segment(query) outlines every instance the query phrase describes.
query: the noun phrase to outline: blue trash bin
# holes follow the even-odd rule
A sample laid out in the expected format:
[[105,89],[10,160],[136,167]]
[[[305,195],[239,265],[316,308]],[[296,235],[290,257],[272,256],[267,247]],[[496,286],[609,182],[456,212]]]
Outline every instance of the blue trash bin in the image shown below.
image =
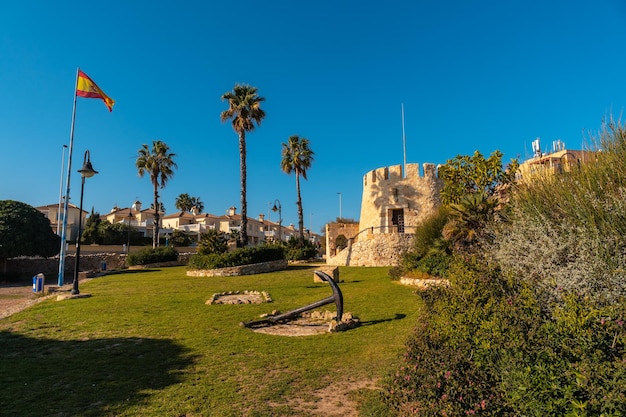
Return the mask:
[[40,273],[33,277],[33,292],[36,293],[43,292],[44,286],[44,274]]
[[101,271],[106,271],[107,269],[107,265],[105,261],[102,261],[101,266]]

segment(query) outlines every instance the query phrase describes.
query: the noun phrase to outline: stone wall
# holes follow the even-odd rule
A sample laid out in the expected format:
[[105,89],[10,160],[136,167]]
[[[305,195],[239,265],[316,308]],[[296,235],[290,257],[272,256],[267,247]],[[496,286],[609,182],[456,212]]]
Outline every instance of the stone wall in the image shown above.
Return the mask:
[[371,233],[366,235],[361,234],[358,241],[349,244],[349,246],[331,258],[327,258],[327,264],[331,265],[352,266],[394,266],[399,264],[404,253],[412,247],[415,235],[411,234],[392,233],[388,234],[377,234]]
[[[55,277],[58,275],[59,263],[59,256],[51,258],[31,257],[26,257],[12,258],[7,260],[6,271],[7,275],[26,277],[33,276],[38,273],[42,273],[47,277]],[[126,254],[114,253],[98,253],[96,254],[81,254],[79,269],[81,271],[101,271],[105,265],[107,270],[120,269],[126,268]],[[65,263],[64,267],[66,279],[73,274],[75,262],[75,254],[70,254],[65,257]],[[178,264],[183,265],[187,264],[192,253],[179,253]]]
[[226,276],[232,276],[249,275],[269,272],[286,269],[288,266],[288,260],[279,260],[273,261],[239,266],[205,270],[188,270],[186,273],[187,276],[201,277]]
[[347,239],[351,239],[357,235],[359,231],[359,223],[343,223],[334,222],[326,224],[325,234],[326,236],[326,260],[336,255],[337,249],[336,251],[335,239],[340,235],[344,235]]

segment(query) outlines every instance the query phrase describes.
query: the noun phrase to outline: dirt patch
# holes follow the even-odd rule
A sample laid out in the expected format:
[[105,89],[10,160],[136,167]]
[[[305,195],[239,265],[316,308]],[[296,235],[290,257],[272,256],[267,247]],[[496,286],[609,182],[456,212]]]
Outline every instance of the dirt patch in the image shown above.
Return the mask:
[[0,319],[7,317],[20,311],[42,300],[43,296],[33,293],[32,288],[32,284],[28,283],[17,283],[19,284],[0,285]]
[[[288,399],[287,404],[291,410],[307,415],[326,416],[358,417],[357,402],[351,398],[356,391],[364,389],[373,390],[379,389],[375,380],[363,379],[364,380],[334,382],[321,389],[314,391],[304,399],[300,398]],[[278,406],[282,404],[271,403],[270,406]]]
[[267,292],[251,291],[246,290],[244,291],[232,291],[213,294],[213,296],[204,304],[256,304],[273,302],[270,296]]
[[288,336],[292,337],[297,336],[308,336],[328,333],[329,329],[329,322],[325,322],[313,321],[307,318],[300,318],[286,323],[276,324],[264,327],[260,327],[252,329],[254,332],[258,333],[283,336]]

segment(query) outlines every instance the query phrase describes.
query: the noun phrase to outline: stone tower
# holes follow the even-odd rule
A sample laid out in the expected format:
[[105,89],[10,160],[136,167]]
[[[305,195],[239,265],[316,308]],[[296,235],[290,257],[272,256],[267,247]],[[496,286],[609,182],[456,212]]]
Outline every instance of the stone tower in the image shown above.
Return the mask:
[[397,165],[375,169],[364,175],[363,182],[363,190],[359,230],[370,228],[372,233],[414,233],[416,226],[440,205],[440,193],[442,186],[442,181],[437,177],[435,164],[425,163],[423,167],[423,175],[420,175],[418,164],[406,164],[406,175],[402,175],[402,165]]
[[327,225],[326,263],[330,265],[375,266],[389,266],[399,264],[403,253],[411,248],[416,227],[440,206],[440,192],[444,182],[438,178],[435,164],[424,163],[422,176],[418,164],[407,164],[405,173],[403,174],[401,165],[379,168],[371,171],[364,175],[360,219],[357,231],[349,230],[348,247],[337,253],[332,252],[334,245],[329,236],[337,236],[339,224]]

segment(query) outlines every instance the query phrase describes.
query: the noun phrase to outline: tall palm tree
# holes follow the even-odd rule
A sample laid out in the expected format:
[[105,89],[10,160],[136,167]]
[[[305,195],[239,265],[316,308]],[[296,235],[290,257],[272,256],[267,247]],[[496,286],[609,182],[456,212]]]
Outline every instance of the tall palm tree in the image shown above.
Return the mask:
[[158,235],[160,223],[160,213],[157,208],[161,207],[159,200],[158,188],[164,188],[167,182],[173,175],[173,168],[178,168],[173,159],[175,154],[170,152],[169,146],[160,140],[154,140],[151,149],[147,144],[143,144],[141,149],[138,150],[138,156],[136,161],[139,177],[143,177],[147,172],[154,187],[154,201],[153,205],[155,209],[153,233],[153,249],[159,245]]
[[241,198],[241,242],[244,247],[247,246],[248,241],[247,228],[247,214],[246,183],[247,179],[246,158],[246,132],[252,131],[256,126],[260,125],[265,116],[265,112],[261,109],[260,105],[265,99],[257,95],[258,88],[245,85],[235,84],[233,91],[222,94],[221,100],[228,100],[229,108],[221,113],[221,118],[222,122],[232,119],[232,127],[239,137]]
[[304,241],[304,225],[302,204],[300,182],[300,176],[306,180],[307,178],[307,171],[310,167],[314,159],[313,157],[314,153],[310,148],[308,139],[295,135],[290,137],[287,143],[282,143],[282,152],[281,169],[288,174],[295,173],[296,178],[297,198],[297,207],[299,222],[299,232],[301,241]]

